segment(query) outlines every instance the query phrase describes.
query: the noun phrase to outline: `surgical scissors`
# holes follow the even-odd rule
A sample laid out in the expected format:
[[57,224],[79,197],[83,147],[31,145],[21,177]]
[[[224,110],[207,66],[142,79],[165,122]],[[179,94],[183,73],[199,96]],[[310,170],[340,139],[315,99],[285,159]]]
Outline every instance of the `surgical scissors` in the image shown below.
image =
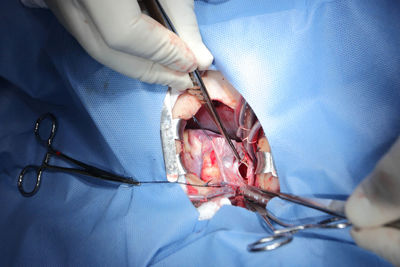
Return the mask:
[[[48,169],[56,171],[60,171],[84,175],[105,180],[136,185],[140,185],[140,183],[132,178],[123,177],[86,164],[72,158],[57,150],[52,147],[53,142],[57,129],[57,121],[55,116],[49,112],[39,117],[35,123],[34,132],[36,138],[39,142],[47,147],[47,151],[41,165],[39,166],[33,165],[29,165],[23,168],[18,177],[18,188],[21,194],[26,197],[31,197],[37,192],[40,186],[42,174],[45,169]],[[23,185],[26,173],[31,170],[36,171],[36,182],[33,190],[29,192],[24,189]],[[50,165],[49,161],[52,156],[58,157],[64,160],[64,161],[72,163],[82,168],[72,168]],[[41,137],[40,131],[41,123],[45,120],[50,120],[51,124],[50,133],[47,139]]]

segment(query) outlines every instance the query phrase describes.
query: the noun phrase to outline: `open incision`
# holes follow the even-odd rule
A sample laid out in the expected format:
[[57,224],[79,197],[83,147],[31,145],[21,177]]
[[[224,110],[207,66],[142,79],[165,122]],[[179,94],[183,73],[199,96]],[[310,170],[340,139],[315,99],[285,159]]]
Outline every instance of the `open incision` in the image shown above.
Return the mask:
[[[204,185],[204,187],[185,185],[184,188],[195,207],[210,206],[210,201],[216,208],[225,203],[244,207],[243,196],[239,194],[240,188],[246,185],[251,185],[272,191],[279,191],[279,183],[272,162],[269,145],[262,128],[257,118],[250,107],[243,98],[225,79],[218,71],[208,71],[203,74],[203,80],[216,109],[221,118],[231,140],[240,156],[241,161],[235,157],[228,144],[221,135],[211,117],[207,111],[199,93],[197,89],[190,89],[178,96],[172,110],[173,119],[181,119],[180,138],[177,142],[177,151],[180,155],[181,162],[186,171],[186,182],[195,185]],[[205,185],[226,185],[222,187],[209,187]]]

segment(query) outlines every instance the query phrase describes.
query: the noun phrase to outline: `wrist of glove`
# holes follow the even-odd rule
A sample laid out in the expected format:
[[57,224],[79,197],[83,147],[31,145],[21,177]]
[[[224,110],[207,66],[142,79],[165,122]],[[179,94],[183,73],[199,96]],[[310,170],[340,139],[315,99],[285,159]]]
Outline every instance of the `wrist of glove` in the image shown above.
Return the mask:
[[379,162],[373,171],[355,190],[349,199],[346,204],[346,215],[354,226],[351,232],[353,238],[358,245],[375,253],[385,258],[395,265],[400,266],[400,229],[382,226],[400,218],[400,137],[389,151]]
[[202,41],[195,16],[193,0],[160,0],[160,2],[177,29],[179,37],[148,16],[141,13],[138,2],[134,0],[121,0],[117,1],[101,0],[20,0],[23,4],[29,7],[48,7],[63,25],[77,40],[86,51],[95,59],[101,63],[125,75],[145,82],[166,85],[178,90],[183,90],[193,86],[192,82],[187,74],[197,68],[201,70],[207,69],[213,61],[213,57]]

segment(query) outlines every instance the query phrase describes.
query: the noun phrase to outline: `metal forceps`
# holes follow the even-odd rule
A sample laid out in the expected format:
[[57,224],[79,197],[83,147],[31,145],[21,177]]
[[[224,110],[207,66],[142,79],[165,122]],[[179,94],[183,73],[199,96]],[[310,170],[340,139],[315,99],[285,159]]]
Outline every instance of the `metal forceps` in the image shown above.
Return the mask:
[[[347,219],[344,210],[345,201],[329,199],[313,198],[305,198],[288,194],[266,191],[253,186],[248,186],[246,193],[252,200],[257,202],[258,206],[254,208],[268,224],[273,234],[248,245],[248,250],[253,252],[273,250],[292,241],[294,234],[305,229],[343,229],[352,225]],[[267,208],[261,208],[260,204],[265,205],[268,196],[271,197],[277,197],[284,200],[304,206],[324,212],[333,216],[329,218],[316,223],[309,223],[298,225],[288,224],[283,222],[270,213]],[[400,229],[400,220],[395,220],[396,221],[388,223],[383,226]],[[270,220],[271,220],[285,228],[275,229]]]
[[248,250],[252,252],[268,251],[273,250],[289,243],[293,240],[293,235],[298,232],[307,229],[343,229],[352,225],[347,220],[343,221],[344,219],[336,217],[332,217],[328,219],[321,221],[317,223],[312,223],[297,225],[288,225],[280,221],[276,218],[272,219],[270,214],[266,217],[283,226],[287,226],[280,229],[273,229],[271,235],[260,239],[255,242],[248,245]]
[[248,245],[248,250],[252,252],[260,251],[273,250],[284,245],[291,242],[293,238],[292,234],[285,233],[281,234],[275,234],[276,229],[272,223],[270,218],[268,212],[265,207],[253,202],[245,202],[248,209],[253,211],[259,214],[264,221],[268,227],[268,230],[272,235],[261,239],[253,243]]
[[[228,144],[237,160],[241,161],[239,154],[232,142],[221,120],[221,119],[214,106],[198,70],[194,70],[192,74],[193,77],[199,86],[202,94],[206,103],[206,107],[209,114],[210,114],[218,129]],[[161,23],[168,28],[173,32],[178,35],[178,34],[172,22],[169,18],[167,14],[158,0],[151,1],[147,1],[149,5],[150,10],[149,11],[153,13],[152,15],[159,20],[161,20]]]
[[[344,206],[344,201],[328,200],[328,203],[323,203],[322,198],[320,203],[317,198],[312,199],[304,198],[282,193],[278,193],[262,190],[253,186],[248,186],[244,191],[248,197],[252,199],[251,205],[252,209],[258,213],[264,220],[269,227],[269,229],[272,234],[266,237],[260,239],[255,242],[248,245],[248,250],[252,252],[268,251],[273,250],[289,243],[293,240],[293,235],[301,230],[310,229],[343,229],[352,224],[347,221],[342,209]],[[285,200],[324,212],[334,216],[316,223],[309,223],[296,225],[283,222],[268,211],[266,204],[268,197],[278,197]],[[273,226],[272,221],[283,227],[278,229]]]
[[[55,116],[50,113],[47,113],[38,118],[35,124],[34,133],[39,142],[47,147],[47,151],[41,165],[39,166],[33,165],[29,165],[23,168],[18,177],[18,188],[21,194],[26,197],[31,197],[37,192],[40,186],[42,174],[45,169],[48,169],[56,171],[60,171],[84,175],[115,182],[124,183],[135,185],[140,185],[140,183],[134,179],[121,176],[114,174],[86,164],[72,158],[53,148],[52,145],[57,129],[57,122]],[[36,171],[37,175],[35,185],[32,191],[28,192],[23,188],[23,185],[25,174],[30,171]],[[72,163],[82,168],[72,168],[50,165],[49,161],[52,156],[58,157],[64,160],[64,161]],[[40,127],[43,120],[51,120],[51,127],[49,137],[46,139],[41,137],[40,131]]]

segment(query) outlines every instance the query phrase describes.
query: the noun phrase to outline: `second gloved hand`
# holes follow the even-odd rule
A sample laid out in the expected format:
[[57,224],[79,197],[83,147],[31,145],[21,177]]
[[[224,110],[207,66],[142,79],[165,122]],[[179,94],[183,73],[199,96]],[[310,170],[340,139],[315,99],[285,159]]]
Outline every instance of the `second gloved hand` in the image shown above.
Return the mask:
[[[159,0],[179,33],[179,37],[148,16],[141,13],[138,2],[134,0],[46,0],[45,2],[63,25],[77,40],[88,53],[99,62],[113,69],[130,77],[146,82],[167,85],[179,90],[185,89],[193,85],[187,73],[197,68],[206,70],[212,62],[213,57],[202,41],[195,16],[193,0]],[[42,0],[23,0],[24,5],[41,7],[45,6]]]
[[354,226],[351,232],[354,239],[358,245],[372,251],[385,258],[397,266],[400,266],[400,230],[392,227],[383,226],[400,218],[400,137],[388,153],[382,158],[370,176],[365,179],[356,189],[346,203],[346,215]]

